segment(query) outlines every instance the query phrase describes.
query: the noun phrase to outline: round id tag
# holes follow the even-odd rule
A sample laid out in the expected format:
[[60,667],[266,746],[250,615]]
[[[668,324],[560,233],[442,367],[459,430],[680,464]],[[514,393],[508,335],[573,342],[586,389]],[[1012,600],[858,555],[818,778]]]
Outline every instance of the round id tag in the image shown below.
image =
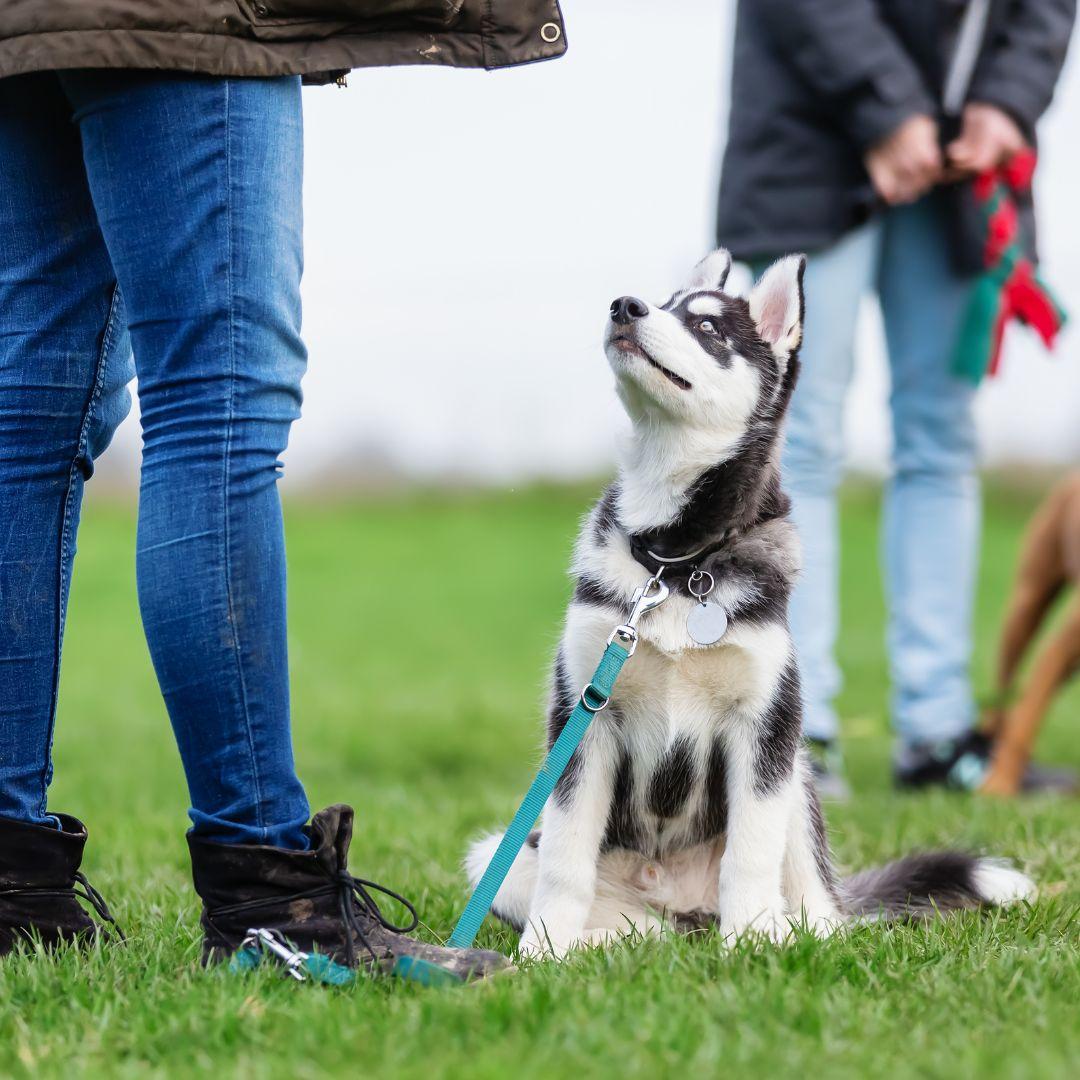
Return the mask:
[[697,645],[708,646],[717,643],[725,635],[728,625],[728,618],[725,610],[721,605],[709,602],[708,597],[714,589],[715,583],[712,575],[706,571],[694,570],[688,579],[688,589],[698,601],[687,616],[686,625],[688,635]]

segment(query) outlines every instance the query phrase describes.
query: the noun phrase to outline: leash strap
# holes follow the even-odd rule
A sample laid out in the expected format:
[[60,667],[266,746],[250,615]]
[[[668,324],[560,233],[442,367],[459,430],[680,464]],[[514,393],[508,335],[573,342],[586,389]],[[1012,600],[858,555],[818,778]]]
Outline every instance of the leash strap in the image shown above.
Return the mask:
[[477,885],[448,942],[451,947],[466,948],[471,946],[486,915],[537,819],[585,734],[594,716],[607,705],[619,673],[632,652],[613,639],[608,645],[590,683],[586,686],[506,831],[495,853]]

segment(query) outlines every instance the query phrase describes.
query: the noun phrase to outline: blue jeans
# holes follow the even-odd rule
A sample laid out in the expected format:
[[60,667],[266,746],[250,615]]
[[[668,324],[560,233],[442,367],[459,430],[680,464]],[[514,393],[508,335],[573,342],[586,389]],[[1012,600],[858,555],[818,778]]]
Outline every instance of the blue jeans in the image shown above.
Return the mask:
[[843,404],[853,371],[856,316],[862,294],[876,288],[882,307],[892,380],[893,472],[886,491],[882,548],[888,607],[888,635],[894,728],[902,741],[913,744],[949,739],[969,730],[975,719],[969,673],[972,610],[980,521],[972,386],[950,375],[950,355],[971,282],[952,271],[939,205],[932,196],[913,206],[895,208],[809,260],[806,273],[806,322],[801,375],[792,401],[783,466],[804,551],[804,574],[792,598],[791,625],[801,663],[806,706],[805,731],[812,738],[831,739],[838,731],[833,701],[841,685],[834,650],[838,625],[838,539],[836,493],[844,465]]
[[125,72],[62,72],[0,79],[0,816],[46,824],[52,736],[65,615],[84,483],[131,405],[126,385],[137,372],[144,445],[137,540],[138,595],[145,633],[186,771],[194,832],[224,842],[306,846],[307,798],[294,770],[290,735],[283,524],[276,484],[291,422],[299,415],[306,352],[300,337],[302,134],[299,79],[212,79]]

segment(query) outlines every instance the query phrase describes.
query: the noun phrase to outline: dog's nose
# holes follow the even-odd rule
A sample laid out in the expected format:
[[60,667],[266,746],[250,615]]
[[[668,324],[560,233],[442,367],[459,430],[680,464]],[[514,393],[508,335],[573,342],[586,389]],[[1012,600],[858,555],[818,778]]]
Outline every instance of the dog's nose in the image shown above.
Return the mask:
[[628,325],[632,320],[641,318],[647,315],[649,310],[646,304],[638,298],[631,296],[623,296],[613,301],[610,307],[611,320],[615,323],[621,325]]

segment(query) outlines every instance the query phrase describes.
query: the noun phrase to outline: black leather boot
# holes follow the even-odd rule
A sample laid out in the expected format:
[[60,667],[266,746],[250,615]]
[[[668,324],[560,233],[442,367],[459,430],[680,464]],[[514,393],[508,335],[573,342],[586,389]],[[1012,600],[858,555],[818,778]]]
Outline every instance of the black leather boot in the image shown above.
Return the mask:
[[[62,827],[58,829],[0,818],[0,956],[9,953],[19,939],[32,940],[37,937],[49,948],[65,941],[89,941],[99,934],[123,938],[104,901],[79,870],[88,833],[78,819],[57,814]],[[95,922],[81,906],[80,900],[87,901],[108,927]]]
[[[203,902],[204,963],[227,959],[239,947],[251,929],[269,929],[287,940],[296,949],[323,954],[342,964],[387,972],[398,956],[418,957],[463,978],[482,977],[509,966],[506,958],[497,952],[443,948],[405,936],[419,923],[415,910],[408,901],[386,888],[350,875],[346,865],[352,832],[353,810],[338,804],[316,814],[308,828],[311,844],[309,851],[295,851],[266,846],[220,844],[188,834],[195,888]],[[396,926],[383,915],[371,893],[381,892],[402,904],[411,913],[408,925]]]

